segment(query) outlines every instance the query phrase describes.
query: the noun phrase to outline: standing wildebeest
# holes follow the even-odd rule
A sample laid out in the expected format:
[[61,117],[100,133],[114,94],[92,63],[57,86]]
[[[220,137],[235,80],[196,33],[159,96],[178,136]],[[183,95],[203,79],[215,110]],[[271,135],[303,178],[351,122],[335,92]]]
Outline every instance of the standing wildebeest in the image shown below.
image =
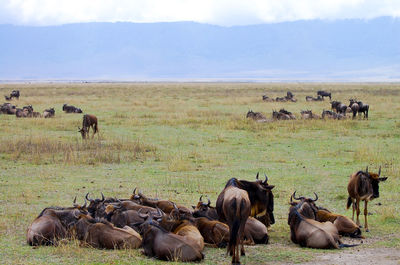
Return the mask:
[[386,181],[387,177],[380,178],[381,170],[380,166],[378,174],[370,172],[368,172],[368,166],[365,171],[359,171],[355,173],[350,176],[350,180],[348,184],[348,190],[349,196],[347,202],[347,210],[353,204],[353,209],[352,220],[354,220],[354,212],[356,211],[357,215],[356,224],[360,225],[359,217],[360,211],[360,201],[364,201],[365,203],[364,209],[365,229],[367,233],[369,231],[367,218],[368,212],[367,205],[369,201],[379,197],[379,181]]
[[86,139],[84,138],[89,137],[89,132],[91,126],[93,130],[93,134],[92,139],[94,136],[98,131],[98,124],[97,117],[93,115],[87,114],[83,115],[82,128],[79,128],[78,126],[79,131],[81,134],[83,139]]
[[269,192],[275,186],[271,186],[264,182],[258,179],[258,173],[257,176],[257,180],[253,182],[233,178],[228,181],[224,189],[218,197],[216,205],[217,211],[221,221],[226,221],[229,227],[230,235],[230,240],[228,246],[228,250],[232,258],[232,264],[240,264],[239,253],[239,243],[241,246],[241,255],[245,255],[243,244],[244,228],[248,218],[252,213],[259,214],[263,214],[258,211],[260,207],[266,207],[265,212],[267,212],[272,223],[274,223],[274,217],[272,212],[268,212],[269,209],[273,211],[273,207],[267,202],[271,200]]
[[353,114],[352,118],[354,119],[356,116],[359,110],[359,106],[357,102],[353,99],[348,100],[350,101],[349,106],[351,109]]
[[336,107],[340,104],[342,103],[338,101],[334,101],[330,102],[331,104],[331,110],[336,110]]
[[10,95],[10,98],[16,97],[15,98],[19,99],[20,95],[20,94],[19,90],[13,90]]
[[347,111],[347,106],[345,104],[338,102],[340,103],[336,105],[335,108],[336,112],[339,114],[341,114],[345,116]]
[[82,110],[81,109],[71,105],[64,104],[62,110],[67,113],[82,113]]
[[359,107],[358,113],[363,113],[364,115],[364,120],[365,118],[368,119],[369,105],[367,104],[362,103],[364,102],[358,101],[357,103]]
[[321,98],[328,97],[329,97],[331,101],[331,93],[330,92],[322,91],[317,91],[317,95],[323,97]]

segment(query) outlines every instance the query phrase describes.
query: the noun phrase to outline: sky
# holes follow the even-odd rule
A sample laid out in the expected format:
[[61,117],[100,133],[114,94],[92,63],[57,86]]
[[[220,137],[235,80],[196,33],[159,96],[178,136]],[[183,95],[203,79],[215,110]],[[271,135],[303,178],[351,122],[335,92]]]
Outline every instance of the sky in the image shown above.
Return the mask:
[[341,19],[370,19],[383,16],[400,17],[400,0],[0,0],[0,24],[43,26],[85,22],[135,22],[139,23],[160,22],[190,21],[225,26],[245,25],[315,19],[326,19],[330,20]]

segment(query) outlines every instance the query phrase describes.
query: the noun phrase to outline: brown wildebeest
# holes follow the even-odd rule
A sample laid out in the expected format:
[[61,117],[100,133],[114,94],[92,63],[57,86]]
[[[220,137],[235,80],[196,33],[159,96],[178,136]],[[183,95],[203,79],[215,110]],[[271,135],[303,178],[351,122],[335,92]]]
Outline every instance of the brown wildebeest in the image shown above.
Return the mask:
[[321,98],[328,97],[329,97],[331,101],[331,92],[321,91],[317,91],[317,95],[323,97]]
[[49,108],[51,109],[45,109],[43,113],[43,117],[46,118],[51,118],[55,116],[55,109],[53,108]]
[[273,102],[275,100],[271,98],[266,95],[263,95],[262,97],[263,101],[269,102]]
[[246,118],[250,118],[256,121],[266,121],[266,117],[262,114],[259,112],[254,112],[251,110],[246,114]]
[[125,226],[135,227],[133,226],[137,223],[143,223],[144,219],[140,216],[138,211],[134,210],[127,210],[122,207],[123,206],[118,206],[111,204],[110,204],[106,206],[105,211],[106,216],[107,220],[113,224],[117,227],[122,228]]
[[316,220],[320,222],[325,222],[329,221],[333,223],[336,227],[337,228],[340,235],[353,237],[354,238],[363,238],[362,234],[361,236],[361,231],[359,227],[356,223],[346,216],[330,212],[329,210],[319,207],[318,206],[318,210],[316,214]]
[[79,128],[78,126],[79,131],[81,134],[83,139],[86,139],[86,137],[89,137],[89,132],[91,126],[93,130],[93,132],[92,139],[94,136],[98,131],[98,121],[96,116],[88,114],[83,115],[82,128]]
[[302,111],[300,112],[303,119],[319,119],[322,118],[318,115],[311,112],[313,111],[309,110],[305,110],[307,111]]
[[88,245],[95,248],[106,249],[135,249],[140,247],[142,242],[142,238],[138,233],[128,226],[121,228],[114,227],[112,224],[104,220],[94,219],[87,215],[80,215],[79,220],[74,227],[75,232],[78,239],[84,242]]
[[[288,222],[291,232],[291,239],[293,243],[298,244],[303,247],[316,248],[322,249],[347,247],[354,246],[350,245],[342,244],[340,240],[338,231],[335,225],[330,222],[319,222],[315,220],[317,209],[314,203],[318,198],[316,194],[316,199],[304,198],[305,197],[295,198],[295,191],[291,198],[291,206],[289,211]],[[293,202],[292,199],[301,200],[298,202]]]
[[354,222],[354,214],[356,210],[357,215],[356,224],[360,225],[359,217],[360,211],[360,200],[365,202],[364,210],[365,228],[365,232],[369,232],[367,219],[368,211],[367,206],[369,201],[379,197],[379,182],[386,181],[387,177],[380,178],[381,170],[380,166],[378,174],[370,172],[368,172],[368,166],[365,171],[359,171],[351,175],[348,185],[348,190],[349,196],[347,202],[347,210],[353,204],[353,210],[352,219]]
[[[183,237],[169,232],[163,228],[153,222],[153,215],[149,214],[146,221],[139,227],[143,233],[143,238],[142,245],[146,256],[154,257],[162,260],[177,261],[187,262],[194,261],[198,261],[203,260],[204,256],[202,252],[197,250],[195,246],[194,246]],[[157,218],[161,218],[161,215],[158,215]]]
[[203,195],[200,196],[199,201],[196,206],[192,206],[194,210],[193,213],[193,217],[206,217],[212,220],[218,220],[219,218],[216,208],[210,205],[211,203],[209,197],[207,203],[204,203],[202,200]]
[[353,99],[348,100],[350,101],[349,106],[351,108],[353,115],[353,119],[355,118],[359,110],[359,106],[357,102]]
[[340,104],[342,103],[338,101],[334,101],[330,102],[331,104],[331,110],[336,110],[336,107]]
[[74,207],[63,208],[61,207],[49,207],[44,209],[28,228],[27,233],[27,243],[32,246],[45,245],[55,245],[59,239],[65,238],[68,236],[68,232],[70,228],[78,219],[79,214],[87,214],[86,207],[86,203],[82,206],[75,204],[76,198],[74,201]]
[[204,242],[210,244],[214,245],[217,247],[222,248],[226,247],[229,241],[229,229],[228,225],[217,220],[212,220],[206,217],[197,217],[195,218],[189,218],[197,228],[200,232],[204,239]]

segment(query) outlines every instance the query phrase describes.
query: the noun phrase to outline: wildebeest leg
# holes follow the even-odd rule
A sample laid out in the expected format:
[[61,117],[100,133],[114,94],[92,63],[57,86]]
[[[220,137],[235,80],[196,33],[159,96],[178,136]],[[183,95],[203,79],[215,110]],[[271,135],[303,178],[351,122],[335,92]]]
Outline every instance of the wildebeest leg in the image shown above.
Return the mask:
[[355,202],[353,198],[351,198],[352,202],[352,211],[353,209],[352,214],[352,219],[354,222],[354,216],[356,209],[356,207]]
[[365,231],[368,232],[369,232],[368,225],[367,217],[368,213],[367,206],[368,202],[369,201],[365,200],[364,214],[365,224]]
[[356,202],[356,212],[357,216],[356,219],[356,224],[360,227],[361,227],[360,224],[359,218],[360,210],[360,201],[357,197]]
[[368,110],[366,110],[366,118],[368,121]]

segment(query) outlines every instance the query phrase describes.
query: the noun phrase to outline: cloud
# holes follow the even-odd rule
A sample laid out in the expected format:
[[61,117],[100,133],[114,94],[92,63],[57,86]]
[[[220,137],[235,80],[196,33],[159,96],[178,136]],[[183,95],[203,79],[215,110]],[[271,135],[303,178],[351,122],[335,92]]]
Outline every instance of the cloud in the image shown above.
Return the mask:
[[335,19],[354,18],[369,19],[381,16],[400,17],[400,1],[396,0],[261,0],[144,0],[0,0],[0,24],[34,25],[53,25],[83,22],[115,22],[119,21],[136,22],[156,22],[193,21],[227,26],[290,21],[308,19]]

